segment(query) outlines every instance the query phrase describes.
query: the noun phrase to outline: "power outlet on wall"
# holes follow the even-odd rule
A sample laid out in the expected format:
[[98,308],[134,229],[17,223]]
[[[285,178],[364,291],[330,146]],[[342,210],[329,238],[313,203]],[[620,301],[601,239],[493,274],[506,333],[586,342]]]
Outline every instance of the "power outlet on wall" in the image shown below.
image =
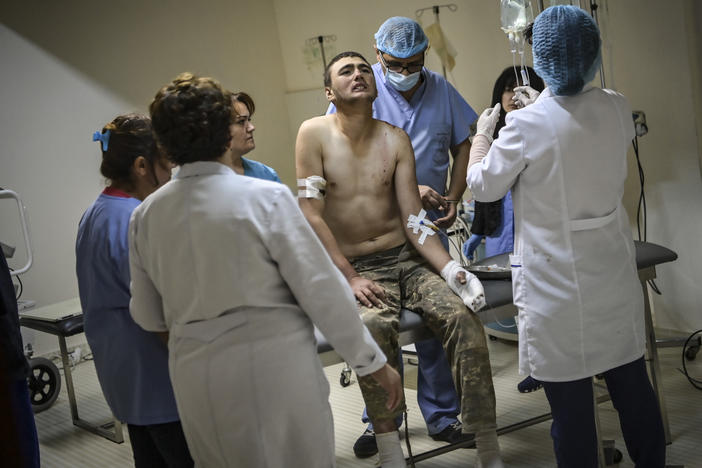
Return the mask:
[[632,116],[634,121],[636,134],[637,137],[640,137],[648,133],[648,129],[646,121],[646,116],[644,111],[632,111]]

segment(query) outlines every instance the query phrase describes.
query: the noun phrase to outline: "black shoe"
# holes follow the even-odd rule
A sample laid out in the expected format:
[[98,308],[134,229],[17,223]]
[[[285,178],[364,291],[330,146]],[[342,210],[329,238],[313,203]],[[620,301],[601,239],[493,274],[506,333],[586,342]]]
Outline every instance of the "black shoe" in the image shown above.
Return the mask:
[[362,435],[358,438],[353,447],[353,451],[356,457],[361,458],[367,458],[372,456],[378,453],[378,449],[377,445],[374,430],[366,429]]
[[457,421],[448,426],[440,432],[429,436],[436,441],[442,441],[447,442],[452,444],[466,441],[474,439],[474,434],[466,434],[462,433],[462,426],[461,422]]
[[543,384],[539,381],[530,376],[528,376],[522,381],[517,385],[518,391],[521,393],[529,393],[537,390],[543,387]]

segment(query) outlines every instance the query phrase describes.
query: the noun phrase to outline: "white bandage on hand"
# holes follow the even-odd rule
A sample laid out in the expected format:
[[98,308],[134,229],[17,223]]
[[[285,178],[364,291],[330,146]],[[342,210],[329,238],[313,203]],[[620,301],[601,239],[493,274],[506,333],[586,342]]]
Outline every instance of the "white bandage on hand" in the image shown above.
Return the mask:
[[[445,280],[452,291],[462,299],[465,305],[475,312],[483,308],[486,304],[483,286],[475,275],[467,271],[458,264],[455,260],[450,260],[444,267],[441,272],[441,277]],[[457,274],[462,271],[465,272],[466,284],[461,284],[457,278]]]
[[325,196],[326,181],[323,177],[314,175],[316,176],[310,176],[304,179],[297,179],[298,191],[298,198],[306,198],[323,199]]

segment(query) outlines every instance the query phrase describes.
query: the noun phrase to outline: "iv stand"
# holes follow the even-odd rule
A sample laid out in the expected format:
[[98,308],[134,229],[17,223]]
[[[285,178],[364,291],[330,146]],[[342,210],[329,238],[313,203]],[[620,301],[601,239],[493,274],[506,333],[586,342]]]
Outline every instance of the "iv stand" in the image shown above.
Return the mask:
[[320,35],[307,39],[307,44],[310,45],[318,44],[320,48],[323,64],[323,69],[326,69],[326,65],[327,65],[324,46],[324,42],[332,42],[337,40],[336,35]]
[[[432,6],[419,9],[415,11],[416,18],[420,18],[425,10],[432,10],[434,14],[436,24],[440,24],[439,17],[439,12],[440,8],[447,8],[449,11],[454,12],[457,10],[457,5],[452,3],[451,4],[437,5]],[[446,71],[445,67],[442,61],[442,71],[444,78],[447,78]]]
[[[596,0],[590,0],[590,7],[591,15],[599,29],[600,26],[598,18],[598,5]],[[604,89],[606,88],[605,81],[604,65],[604,61],[601,61],[600,66],[600,72],[601,88]]]

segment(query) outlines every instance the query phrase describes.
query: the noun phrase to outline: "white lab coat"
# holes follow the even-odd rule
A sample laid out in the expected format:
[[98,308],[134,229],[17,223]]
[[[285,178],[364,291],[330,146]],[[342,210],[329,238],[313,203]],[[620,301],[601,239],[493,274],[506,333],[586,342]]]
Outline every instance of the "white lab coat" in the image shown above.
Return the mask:
[[328,399],[329,388],[316,352],[313,322],[360,376],[379,369],[387,360],[361,322],[351,290],[304,218],[287,186],[239,175],[218,162],[198,162],[184,165],[173,180],[151,195],[134,211],[130,225],[131,314],[136,322],[149,331],[169,331],[169,369],[183,428],[197,467],[328,467],[335,466],[333,428]]
[[498,200],[512,187],[515,222],[515,246],[511,258],[514,302],[519,311],[519,372],[543,381],[570,381],[591,376],[632,361],[643,355],[645,343],[642,289],[637,278],[635,251],[627,215],[621,203],[627,167],[626,156],[634,131],[630,108],[624,96],[610,90],[588,87],[578,94],[568,97],[553,96],[548,87],[531,106],[507,114],[506,123],[482,163],[471,166],[466,182],[476,200],[486,202]]

